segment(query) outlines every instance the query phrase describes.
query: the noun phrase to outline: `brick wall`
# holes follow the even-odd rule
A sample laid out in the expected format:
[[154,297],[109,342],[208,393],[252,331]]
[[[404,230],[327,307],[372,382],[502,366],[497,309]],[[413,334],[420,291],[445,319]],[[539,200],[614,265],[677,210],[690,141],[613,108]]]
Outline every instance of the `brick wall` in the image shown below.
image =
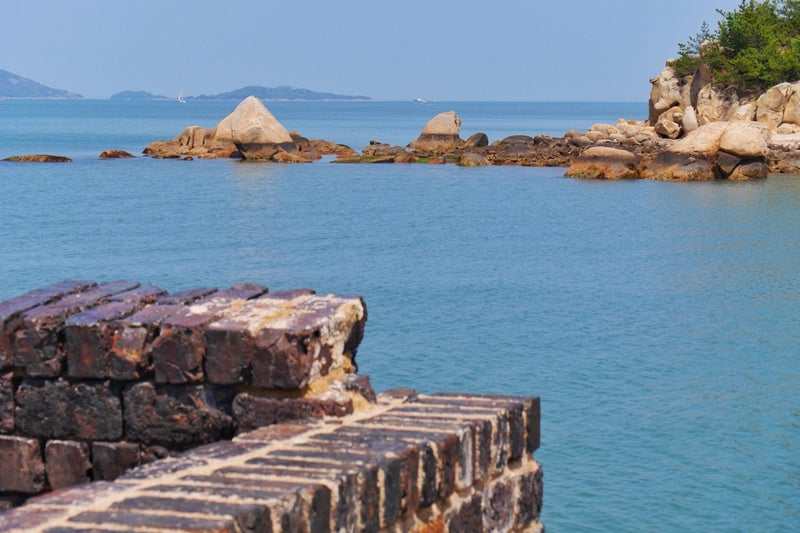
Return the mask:
[[316,294],[310,290],[270,292],[263,285],[239,284],[225,290],[197,289],[171,294],[158,288],[125,281],[102,283],[66,280],[0,303],[0,499],[6,506],[20,502],[30,495],[91,480],[112,480],[129,468],[202,444],[232,438],[236,433],[289,419],[344,415],[353,411],[354,401],[364,403],[373,397],[366,378],[356,376],[354,354],[363,334],[367,311],[361,298]]
[[361,298],[317,294],[309,290],[268,292],[266,287],[241,283],[225,290],[197,289],[173,294],[137,283],[65,281],[0,302],[0,500],[10,509],[0,513],[0,531],[63,533],[82,531],[151,531],[277,532],[380,531],[404,532],[543,531],[539,518],[542,502],[542,472],[531,453],[539,447],[539,398],[449,394],[421,395],[406,389],[375,395],[366,376],[356,375],[355,352],[364,332],[367,311]]

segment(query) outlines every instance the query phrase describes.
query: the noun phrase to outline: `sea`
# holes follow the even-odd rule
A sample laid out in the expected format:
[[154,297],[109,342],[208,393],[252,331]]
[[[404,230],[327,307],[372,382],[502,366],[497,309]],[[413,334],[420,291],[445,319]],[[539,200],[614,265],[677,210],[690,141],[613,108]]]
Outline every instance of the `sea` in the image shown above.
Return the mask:
[[[543,522],[549,532],[740,531],[800,531],[800,175],[773,175],[755,182],[592,181],[563,178],[564,168],[498,167],[464,168],[453,165],[399,164],[335,164],[328,158],[309,164],[250,163],[231,160],[98,160],[100,151],[119,148],[138,155],[150,141],[175,137],[188,125],[215,126],[238,102],[4,100],[0,102],[0,158],[33,152],[68,156],[75,161],[65,164],[0,163],[0,300],[61,279],[135,280],[173,290],[247,282],[266,284],[273,290],[310,287],[322,293],[363,295],[370,315],[357,358],[359,373],[369,375],[376,391],[408,386],[424,393],[452,391],[540,396],[542,447],[534,453],[544,470]],[[267,102],[269,109],[287,129],[361,149],[372,140],[404,145],[416,138],[429,118],[452,109],[462,118],[462,138],[481,130],[493,141],[515,134],[556,136],[600,122],[647,118],[647,103],[377,102]]]

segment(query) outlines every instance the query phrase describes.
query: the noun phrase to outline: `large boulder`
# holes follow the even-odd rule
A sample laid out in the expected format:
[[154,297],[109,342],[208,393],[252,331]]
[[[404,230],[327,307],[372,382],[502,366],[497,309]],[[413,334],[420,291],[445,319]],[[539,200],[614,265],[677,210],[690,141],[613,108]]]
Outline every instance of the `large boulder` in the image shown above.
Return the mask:
[[768,125],[770,129],[775,130],[783,122],[784,110],[790,99],[794,89],[790,83],[781,83],[769,89],[757,99],[756,120],[762,122]]
[[679,77],[671,66],[666,66],[656,77],[650,80],[652,85],[649,103],[649,117],[648,121],[650,125],[655,126],[661,114],[673,107],[677,106],[683,108],[691,104],[690,100],[691,80],[685,77]]
[[581,155],[572,161],[565,175],[571,177],[602,179],[628,179],[639,178],[639,166],[641,162],[641,157],[629,151],[614,148],[597,146],[586,149]]
[[407,145],[412,149],[424,152],[442,153],[459,147],[464,143],[460,137],[461,118],[453,111],[448,111],[437,115],[427,123],[419,137]]
[[253,96],[249,96],[240,103],[229,117],[232,142],[240,153],[243,159],[264,161],[273,160],[274,156],[280,152],[298,152],[297,146],[284,126],[280,124],[259,99]]
[[738,122],[715,122],[700,127],[656,156],[642,172],[642,178],[675,181],[686,181],[724,179],[750,179],[766,177],[767,171],[766,155],[769,138],[768,127],[760,123],[736,121]]

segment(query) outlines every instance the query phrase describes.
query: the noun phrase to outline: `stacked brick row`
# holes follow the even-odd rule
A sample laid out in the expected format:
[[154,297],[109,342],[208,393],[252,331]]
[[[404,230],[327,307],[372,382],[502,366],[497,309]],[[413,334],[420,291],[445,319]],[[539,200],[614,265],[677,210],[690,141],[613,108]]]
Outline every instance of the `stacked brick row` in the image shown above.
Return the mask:
[[264,285],[238,284],[225,290],[195,289],[170,294],[159,288],[126,281],[107,282],[63,281],[0,303],[0,507],[18,502],[28,495],[87,481],[113,479],[131,467],[205,443],[217,441],[260,426],[289,419],[346,414],[353,411],[353,400],[370,395],[369,384],[355,375],[354,354],[363,332],[367,312],[361,298],[317,294],[309,290],[269,292]]
[[539,532],[543,529],[538,519],[542,504],[542,471],[531,454],[539,445],[539,398],[462,395],[420,395],[404,392],[381,395],[376,406],[343,418],[274,425],[132,470],[113,483],[99,482],[32,499],[27,505],[0,515],[0,530],[48,533],[74,533],[80,531],[308,532],[312,533],[365,531],[472,532]]

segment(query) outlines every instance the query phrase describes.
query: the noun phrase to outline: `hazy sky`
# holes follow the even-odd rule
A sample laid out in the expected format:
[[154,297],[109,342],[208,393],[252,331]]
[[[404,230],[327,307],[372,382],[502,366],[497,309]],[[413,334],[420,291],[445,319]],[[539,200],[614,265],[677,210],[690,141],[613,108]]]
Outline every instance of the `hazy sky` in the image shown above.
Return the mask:
[[319,91],[367,95],[380,100],[404,100],[417,97],[439,100],[604,101],[645,101],[650,93],[648,80],[659,72],[667,58],[676,56],[677,44],[698,32],[702,22],[717,23],[716,9],[733,10],[740,0],[493,0],[406,0],[402,2],[337,0],[276,1],[66,0],[3,0],[0,18],[0,68],[56,88],[77,92],[89,98],[105,98],[122,90],[143,90],[170,96],[182,89],[186,95],[212,94],[250,85],[291,85]]

